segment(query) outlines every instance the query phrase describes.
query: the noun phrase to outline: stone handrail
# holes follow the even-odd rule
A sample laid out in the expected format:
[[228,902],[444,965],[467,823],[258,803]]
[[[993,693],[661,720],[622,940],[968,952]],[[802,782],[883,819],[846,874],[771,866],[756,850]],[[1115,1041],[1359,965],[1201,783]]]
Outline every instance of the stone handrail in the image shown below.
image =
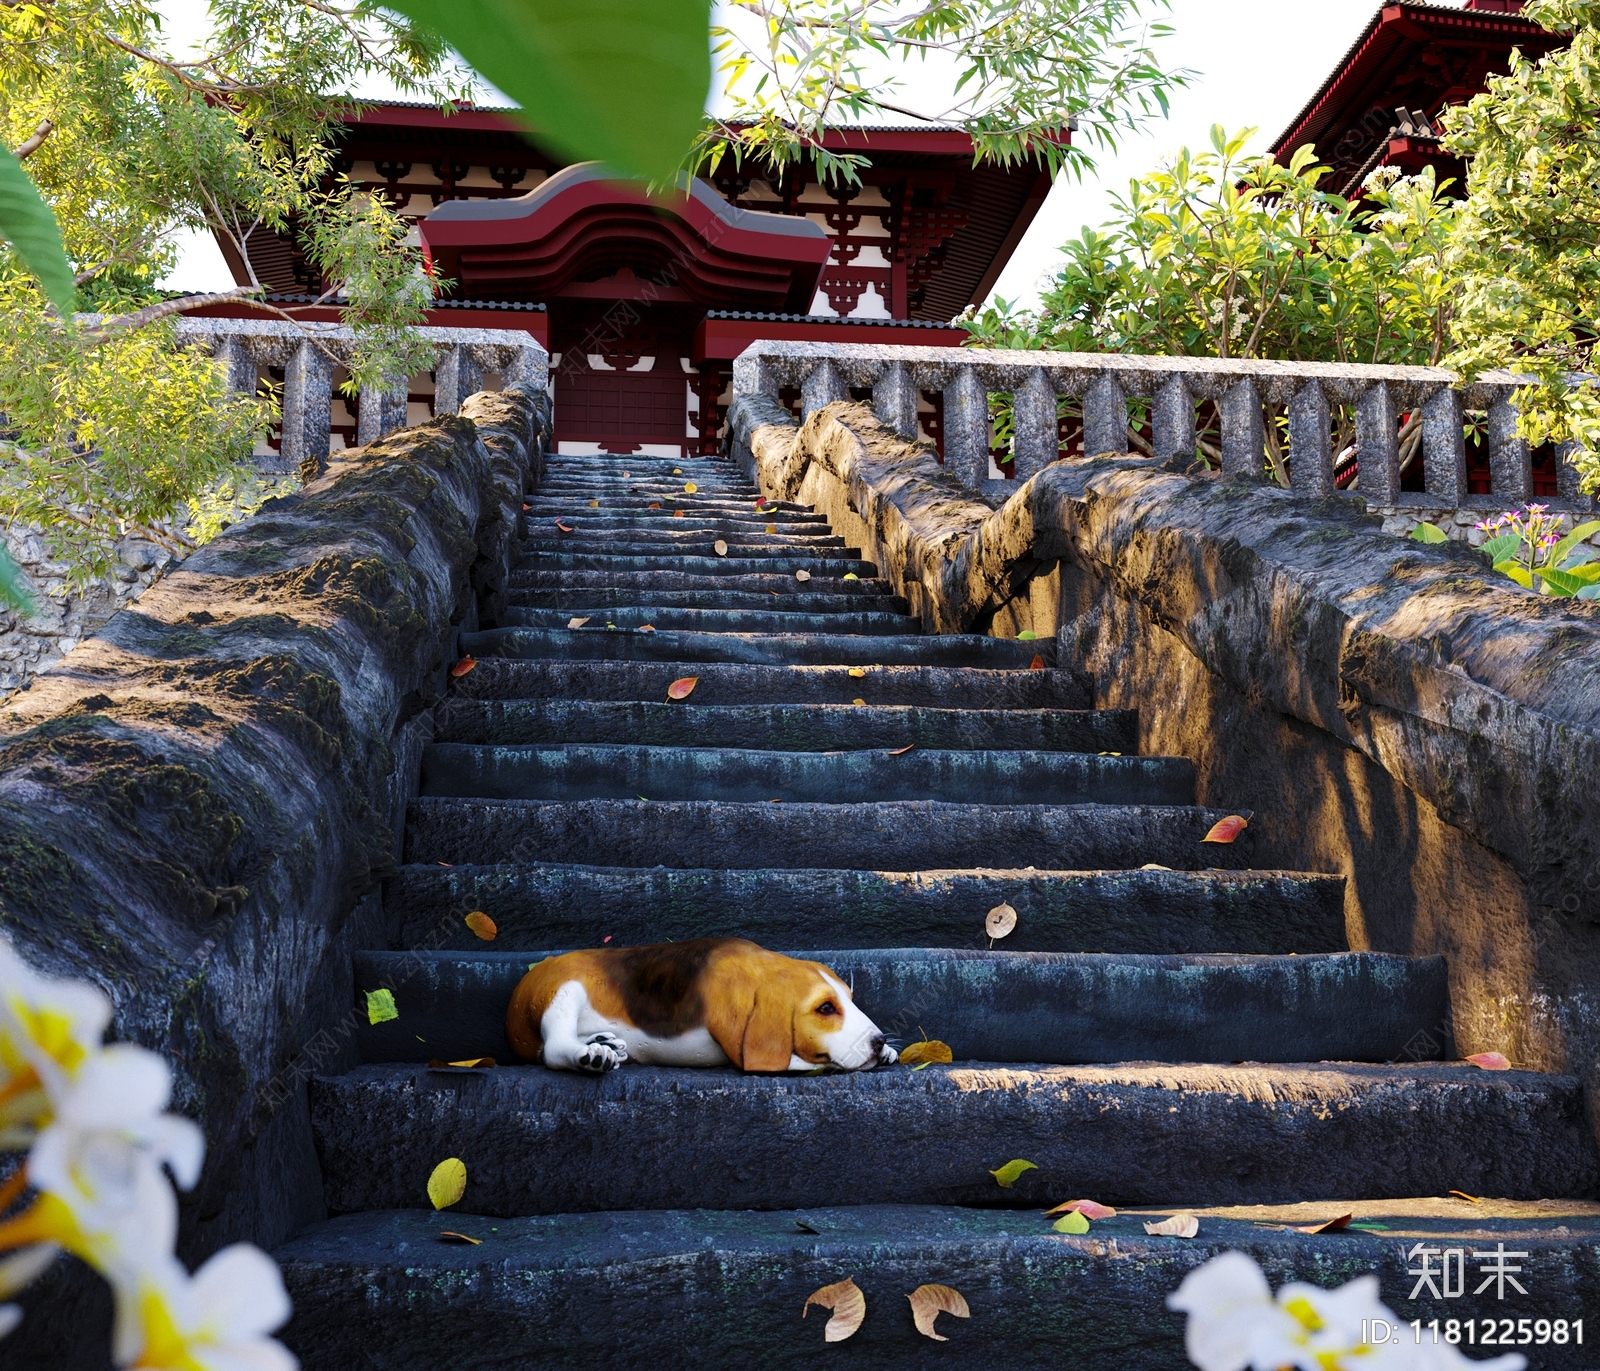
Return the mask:
[[[182,343],[207,349],[226,369],[231,389],[254,393],[258,366],[280,366],[285,372],[280,463],[284,470],[299,470],[308,462],[320,467],[330,453],[333,369],[348,357],[355,337],[350,327],[329,323],[247,319],[188,317],[178,323],[178,337]],[[420,327],[414,331],[434,346],[436,382],[435,417],[457,412],[462,401],[482,388],[485,372],[500,371],[505,385],[526,381],[539,390],[548,389],[548,352],[522,330]],[[365,445],[406,426],[406,378],[396,378],[388,387],[364,387],[360,396],[357,445]]]
[[[1307,495],[1326,495],[1336,488],[1330,405],[1349,404],[1356,408],[1360,492],[1371,506],[1394,505],[1400,500],[1399,415],[1412,410],[1422,411],[1422,455],[1426,491],[1435,503],[1459,507],[1469,499],[1463,417],[1467,411],[1487,411],[1493,494],[1506,503],[1527,501],[1533,494],[1530,448],[1518,434],[1512,396],[1528,379],[1494,371],[1463,387],[1455,373],[1438,368],[877,345],[762,342],[747,348],[734,365],[734,396],[777,395],[783,386],[801,389],[802,419],[828,403],[849,398],[851,387],[870,389],[876,418],[908,440],[917,437],[917,396],[922,389],[943,392],[944,469],[968,487],[983,490],[989,469],[988,393],[1005,392],[1014,396],[1014,474],[1018,486],[1058,457],[1057,396],[1081,399],[1086,455],[1127,451],[1128,401],[1151,401],[1154,457],[1164,460],[1191,458],[1195,445],[1195,401],[1213,401],[1219,410],[1222,475],[1261,475],[1264,467],[1264,403],[1288,409],[1291,487]],[[1558,457],[1558,490],[1562,499],[1581,501],[1579,473],[1563,448]]]

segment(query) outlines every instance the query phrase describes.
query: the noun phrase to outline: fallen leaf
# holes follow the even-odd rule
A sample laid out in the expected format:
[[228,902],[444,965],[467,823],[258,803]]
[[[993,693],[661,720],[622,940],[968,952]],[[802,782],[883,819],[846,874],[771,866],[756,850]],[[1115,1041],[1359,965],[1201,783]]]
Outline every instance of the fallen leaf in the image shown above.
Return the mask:
[[685,518],[685,512],[680,509],[674,511],[674,518]]
[[691,481],[687,483],[684,488],[686,493],[691,494],[697,493],[698,487],[696,483]]
[[669,687],[667,694],[670,700],[681,700],[687,698],[694,690],[698,681],[698,677],[689,677],[676,680]]
[[435,1209],[440,1210],[455,1204],[463,1198],[468,1174],[464,1162],[457,1158],[449,1158],[438,1164],[434,1169],[427,1183],[427,1194]]
[[728,545],[725,540],[719,539],[713,545],[713,549],[717,556],[725,558],[728,554]]
[[1097,755],[1101,756],[1120,757],[1123,755],[1120,751],[1102,751]]
[[464,657],[450,669],[450,675],[455,678],[461,677],[474,669],[478,663],[469,655]]
[[1035,655],[1030,664],[1030,670],[1043,670],[1046,666],[1044,659],[1041,655]]
[[431,1059],[428,1064],[430,1069],[483,1069],[495,1067],[497,1063],[493,1057],[482,1057],[458,1061],[448,1061],[440,1059]]
[[628,479],[632,476],[630,472],[625,471],[620,474],[623,479]]
[[951,1287],[937,1284],[924,1284],[908,1295],[916,1328],[923,1335],[938,1341],[949,1341],[935,1331],[935,1321],[939,1313],[944,1312],[960,1318],[970,1318],[970,1312],[964,1297]]
[[811,572],[801,569],[796,571],[795,575],[795,579],[800,582],[808,582],[811,578]]
[[846,573],[841,580],[850,581],[858,581],[859,579],[858,575],[854,573]]
[[524,502],[522,505],[522,510],[525,512],[530,511],[532,507],[531,504]]
[[821,1231],[805,1221],[797,1218],[794,1221],[797,1228],[804,1232],[816,1235],[820,1235]]
[[570,629],[575,630],[580,628],[590,622],[590,616],[584,617],[576,617],[569,619],[567,626]]
[[825,1343],[839,1342],[849,1338],[858,1330],[865,1318],[866,1306],[864,1295],[850,1278],[818,1289],[810,1295],[803,1310],[803,1318],[808,1315],[810,1307],[814,1304],[831,1310],[832,1314],[825,1327]]
[[1487,1052],[1467,1056],[1465,1060],[1484,1070],[1501,1071],[1512,1069],[1509,1061],[1503,1054],[1496,1052]]
[[768,502],[766,497],[757,497],[755,503],[755,508],[760,511]]
[[1144,1228],[1148,1235],[1171,1236],[1183,1238],[1193,1238],[1199,1232],[1199,1223],[1196,1217],[1187,1213],[1179,1213],[1159,1223],[1145,1223]]
[[602,940],[603,944],[609,943],[614,935],[606,935]]
[[489,941],[494,940],[497,936],[497,926],[492,918],[481,910],[471,912],[466,916],[464,921],[466,925],[480,940]]
[[557,519],[555,525],[559,531],[566,533],[570,533],[574,530],[559,519]]
[[398,1019],[398,1010],[391,990],[384,988],[367,992],[366,996],[369,1024],[374,1025]]
[[599,508],[600,503],[598,500],[594,500],[589,503],[589,507],[595,508]]
[[892,750],[887,754],[890,756],[899,756],[904,755],[914,749],[916,745],[913,743],[897,749]]
[[851,678],[860,679],[865,677],[866,673],[865,668],[857,666],[849,668],[847,673]]
[[452,863],[441,861],[436,862],[436,864],[442,867],[448,868],[453,867]]
[[1036,641],[1038,636],[1037,633],[1031,630],[1018,632],[1017,637],[1018,641]]
[[1088,1199],[1079,1199],[1065,1202],[1048,1211],[1046,1216],[1076,1212],[1082,1213],[1086,1218],[1095,1220],[1114,1217],[1117,1211],[1113,1208]]
[[1340,1231],[1346,1228],[1352,1221],[1353,1214],[1348,1213],[1329,1220],[1323,1223],[1304,1226],[1295,1226],[1294,1231],[1309,1234],[1317,1234]]
[[1081,1212],[1074,1210],[1055,1222],[1052,1226],[1053,1230],[1062,1233],[1079,1235],[1088,1233],[1091,1227],[1089,1219]]
[[1248,819],[1234,814],[1215,823],[1201,841],[1206,843],[1231,844],[1248,825]]
[[1005,938],[1015,929],[1018,919],[1017,911],[1007,903],[1002,903],[989,911],[985,922],[986,932],[992,938]]
[[769,524],[765,526],[765,532],[768,534],[776,534],[777,530],[777,526],[774,524]]
[[1448,1192],[1449,1195],[1475,1204],[1480,1203],[1480,1199],[1462,1191],[1453,1189]]
[[866,704],[865,700],[861,698],[856,698],[852,700],[852,704],[856,706],[865,706]]
[[673,474],[682,474],[682,469],[678,468],[673,468]]
[[1028,1170],[1037,1168],[1036,1164],[1026,1160],[1014,1159],[998,1169],[990,1172],[1002,1188],[1011,1188],[1022,1174]]
[[441,1241],[474,1245],[481,1245],[482,1240],[457,1232],[445,1230],[440,1232],[439,1237]]
[[953,1062],[953,1053],[948,1045],[938,1040],[923,1040],[908,1045],[899,1055],[899,1061],[904,1064],[944,1064]]
[[1152,871],[1170,871],[1174,869],[1155,863],[1146,863],[1139,870]]
[[647,507],[650,509],[660,509],[661,507],[660,502],[652,503]]
[[655,626],[650,624],[640,625],[637,631],[652,633],[656,631]]

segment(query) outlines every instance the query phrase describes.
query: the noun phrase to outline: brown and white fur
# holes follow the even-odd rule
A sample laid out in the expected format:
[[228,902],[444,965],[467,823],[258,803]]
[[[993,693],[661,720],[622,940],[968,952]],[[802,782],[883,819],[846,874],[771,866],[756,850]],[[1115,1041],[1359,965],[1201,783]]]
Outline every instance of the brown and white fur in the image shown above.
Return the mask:
[[754,1072],[810,1071],[822,1065],[855,1071],[898,1060],[875,1024],[856,1006],[846,985],[824,965],[781,956],[740,938],[709,938],[635,948],[583,950],[549,958],[530,968],[514,992],[506,1018],[507,1039],[520,1057],[556,1069],[603,1073],[631,1061],[652,1065],[708,1067],[732,1064]]

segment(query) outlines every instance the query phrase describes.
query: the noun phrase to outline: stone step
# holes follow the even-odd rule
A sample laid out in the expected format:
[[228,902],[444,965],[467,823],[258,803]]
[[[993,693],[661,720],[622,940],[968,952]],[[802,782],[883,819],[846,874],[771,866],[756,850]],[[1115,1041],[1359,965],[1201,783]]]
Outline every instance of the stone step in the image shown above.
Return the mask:
[[692,516],[686,511],[681,517],[670,508],[651,509],[648,502],[629,501],[625,507],[609,499],[603,500],[597,510],[588,500],[577,498],[570,500],[564,498],[537,498],[524,504],[523,518],[525,525],[550,524],[558,517],[570,526],[576,518],[597,526],[650,529],[687,524],[694,526],[760,532],[770,523],[783,532],[796,534],[827,533],[831,527],[825,516],[788,508],[777,509],[744,505],[728,510],[699,510]]
[[508,604],[516,608],[557,610],[569,616],[644,606],[679,609],[770,610],[808,614],[856,614],[864,612],[903,615],[909,614],[906,598],[886,592],[865,594],[789,591],[777,596],[768,591],[696,590],[662,590],[646,583],[637,587],[588,587],[514,588],[507,593]]
[[801,583],[791,574],[706,575],[666,571],[609,571],[602,569],[539,570],[535,568],[512,571],[507,583],[512,594],[532,590],[585,591],[595,589],[660,592],[713,592],[719,596],[727,595],[729,608],[739,596],[765,595],[770,598],[824,594],[831,600],[843,597],[877,598],[895,593],[891,582],[873,577],[848,581],[838,578]]
[[996,749],[1088,753],[1117,752],[1132,755],[1137,752],[1137,715],[1132,711],[1005,710],[938,709],[916,706],[797,705],[793,704],[704,706],[687,702],[603,701],[556,699],[500,701],[450,697],[435,708],[434,742],[513,744],[576,743],[630,743],[655,746],[758,745],[765,749],[801,752],[904,747],[958,750]]
[[409,806],[405,860],[414,863],[552,862],[636,867],[813,868],[910,871],[941,868],[1135,869],[1152,862],[1175,870],[1248,869],[1255,846],[1248,828],[1233,844],[1206,844],[1201,839],[1226,812],[1186,806],[1013,806],[894,801],[858,805],[695,801],[595,800],[563,803],[421,797]]
[[751,557],[679,554],[663,551],[641,553],[525,550],[518,553],[517,569],[627,571],[675,571],[711,576],[789,575],[801,570],[816,578],[854,576],[874,580],[878,574],[875,564],[853,559],[809,555],[802,551],[788,550],[771,556]]
[[[334,1213],[426,1205],[426,1180],[441,1159],[459,1157],[469,1173],[463,1210],[498,1216],[664,1208],[770,1209],[878,1203],[1006,1205],[1034,1208],[1081,1195],[1109,1204],[1254,1204],[1394,1198],[1447,1191],[1519,1199],[1594,1194],[1600,1171],[1578,1079],[1520,1071],[1486,1072],[1467,1064],[1244,1064],[1232,1066],[1126,1063],[1096,1066],[954,1064],[808,1076],[629,1065],[599,1078],[524,1065],[461,1073],[406,1065],[366,1065],[309,1083],[311,1116],[328,1207]],[[1014,1158],[1036,1163],[1004,1191],[991,1172]]]
[[527,863],[523,865],[404,866],[386,883],[384,897],[394,947],[478,950],[484,946],[463,921],[467,913],[480,909],[495,921],[503,945],[558,947],[624,945],[715,936],[742,936],[773,947],[980,946],[987,911],[1007,902],[1019,913],[1016,928],[1000,945],[1011,951],[1311,953],[1345,950],[1344,877],[1283,872],[964,870],[931,871],[652,869]]
[[1007,669],[1028,668],[1033,657],[1052,665],[1056,648],[1054,640],[1021,641],[969,635],[918,636],[909,634],[888,636],[813,633],[804,636],[678,631],[582,630],[505,628],[461,634],[462,651],[475,657],[507,657],[524,659],[591,660],[759,665],[902,666]]
[[775,800],[846,805],[899,800],[1002,804],[1020,802],[1047,805],[1184,805],[1193,801],[1196,773],[1190,759],[1030,751],[915,749],[897,756],[892,748],[841,752],[799,752],[727,747],[641,746],[625,744],[489,745],[440,742],[424,749],[419,794],[429,797],[475,797],[538,801],[626,800],[758,802]]
[[[813,1368],[819,1360],[845,1360],[882,1371],[920,1371],[938,1365],[1044,1371],[1072,1368],[1166,1371],[1186,1366],[1183,1317],[1165,1302],[1194,1268],[1228,1251],[1242,1251],[1268,1272],[1274,1287],[1295,1280],[1330,1288],[1375,1272],[1381,1301],[1399,1316],[1407,1340],[1416,1319],[1427,1338],[1432,1319],[1496,1323],[1510,1314],[1559,1327],[1565,1342],[1521,1346],[1533,1371],[1566,1371],[1582,1362],[1572,1327],[1600,1298],[1600,1206],[1590,1202],[1461,1201],[1444,1197],[1198,1210],[1200,1233],[1192,1240],[1146,1235],[1143,1224],[1169,1216],[1173,1208],[1125,1209],[1079,1236],[1055,1233],[1042,1215],[954,1206],[873,1205],[750,1212],[676,1210],[497,1218],[474,1210],[471,1171],[465,1210],[436,1215],[418,1207],[347,1215],[313,1225],[276,1252],[295,1309],[282,1337],[308,1371],[431,1371],[470,1364],[474,1371],[523,1371],[525,1367],[657,1371]],[[819,1324],[827,1309],[801,1310],[813,1290],[851,1277],[866,1297],[867,1318],[848,1342],[828,1347]],[[905,1296],[930,1281],[961,1291],[971,1316],[937,1318],[938,1344],[916,1331]],[[1413,1301],[1416,1244],[1463,1252],[1464,1291],[1447,1300],[1437,1279]],[[1482,1275],[1500,1248],[1521,1253],[1523,1295]],[[1336,1216],[1353,1210],[1362,1228],[1310,1236],[1293,1230]],[[1063,1176],[1051,1198],[1078,1198],[1081,1189]],[[440,1241],[443,1229],[463,1231],[480,1245]],[[1585,1349],[1596,1339],[1592,1316],[1583,1331]]]
[[643,514],[623,514],[587,508],[580,510],[537,515],[525,513],[522,524],[527,535],[540,537],[562,532],[556,526],[557,519],[574,531],[568,538],[600,532],[631,541],[649,541],[690,535],[711,540],[721,537],[731,544],[754,542],[789,545],[842,546],[844,540],[833,534],[827,523],[809,524],[790,521],[780,522],[753,515],[748,518],[712,514],[680,515],[667,511],[653,511]]
[[869,698],[873,704],[985,710],[1046,708],[1082,710],[1093,704],[1085,682],[1078,674],[1062,670],[987,670],[976,672],[950,667],[863,665],[860,677],[844,666],[794,666],[712,662],[546,661],[483,657],[472,672],[451,682],[453,697],[471,699],[610,700],[664,702],[671,682],[693,675],[698,682],[688,704],[706,706],[789,704],[850,704],[856,698]]
[[729,548],[728,557],[743,558],[777,556],[860,559],[859,548],[846,548],[844,539],[830,533],[766,533],[761,529],[722,532],[699,521],[669,519],[663,528],[609,527],[599,521],[568,524],[571,534],[558,530],[553,523],[532,525],[519,543],[520,555],[527,556],[549,552],[615,551],[624,555],[646,555],[667,552],[696,556],[721,556],[713,548],[719,539]]
[[524,566],[544,565],[552,559],[562,562],[571,558],[614,558],[621,567],[653,559],[663,562],[663,568],[700,562],[733,565],[738,572],[769,573],[774,570],[809,569],[812,576],[866,574],[858,568],[873,565],[860,561],[860,548],[769,542],[732,547],[726,556],[715,553],[711,536],[650,542],[626,540],[600,533],[585,538],[576,533],[570,537],[524,537],[519,544],[518,563]]
[[[1267,957],[1186,954],[1163,956],[912,948],[823,950],[780,944],[773,949],[827,965],[852,989],[854,1001],[899,1048],[926,1035],[949,1045],[956,1062],[1082,1064],[1112,1062],[1411,1062],[1455,1055],[1449,1033],[1449,989],[1444,957],[1417,959],[1366,951]],[[528,966],[560,948],[451,953],[357,952],[355,960],[356,1047],[365,1063],[420,1063],[493,1057],[503,1066],[517,1062],[503,1029],[507,1007]],[[400,1018],[372,1025],[365,1021],[366,991],[391,986]],[[982,925],[974,920],[969,940],[982,944]]]
[[[533,609],[511,606],[501,615],[501,626],[542,628],[592,632],[610,627],[635,630],[647,625],[657,630],[779,634],[827,633],[838,634],[920,634],[920,621],[907,615],[867,610],[814,614],[776,607],[778,603],[769,596],[766,609],[707,608],[682,609],[645,603],[622,606],[595,614],[574,616],[571,610]],[[590,623],[575,630],[568,627],[572,617],[589,617]]]

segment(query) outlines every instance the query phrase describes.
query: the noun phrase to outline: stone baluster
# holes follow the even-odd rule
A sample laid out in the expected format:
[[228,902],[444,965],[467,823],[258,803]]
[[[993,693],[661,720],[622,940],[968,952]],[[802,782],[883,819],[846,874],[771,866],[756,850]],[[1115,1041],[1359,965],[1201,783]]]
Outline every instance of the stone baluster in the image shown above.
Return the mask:
[[1108,453],[1125,453],[1127,449],[1127,398],[1117,377],[1108,372],[1098,375],[1083,395],[1083,450],[1086,458]]
[[448,344],[435,368],[435,391],[434,414],[438,416],[456,413],[466,398],[482,389],[484,370],[468,344]]
[[365,386],[360,389],[357,437],[357,444],[361,446],[376,441],[405,426],[406,416],[408,378],[391,378],[383,386]]
[[1335,491],[1329,408],[1324,390],[1318,381],[1310,380],[1292,397],[1288,408],[1291,488],[1302,494],[1324,496]]
[[914,441],[918,435],[917,403],[918,393],[909,366],[899,362],[889,362],[882,368],[873,386],[873,412],[880,422],[893,429],[903,440]]
[[[550,386],[549,377],[549,354],[542,346],[534,345],[512,349],[511,357],[502,369],[503,384],[526,383],[538,391],[548,391]],[[482,368],[483,362],[474,345],[469,345],[474,351],[478,366]]]
[[1440,504],[1455,507],[1464,504],[1468,496],[1463,418],[1460,393],[1446,386],[1425,405],[1423,416],[1423,458],[1426,491]]
[[1222,458],[1222,474],[1226,477],[1238,476],[1261,477],[1264,469],[1264,419],[1258,391],[1253,381],[1243,377],[1225,391],[1219,403],[1220,435]]
[[990,451],[990,432],[987,388],[976,367],[971,365],[956,365],[951,379],[943,389],[943,419],[944,459],[947,472],[975,490],[989,477]]
[[1489,407],[1487,424],[1491,478],[1491,488],[1494,494],[1509,503],[1525,503],[1533,497],[1531,451],[1528,443],[1517,431],[1518,413],[1508,393],[1501,392]]
[[225,376],[228,391],[254,397],[256,393],[259,373],[257,360],[250,348],[248,338],[238,334],[221,334],[215,337],[213,356]]
[[1186,377],[1176,374],[1163,382],[1157,390],[1153,407],[1153,454],[1159,460],[1182,459],[1185,463],[1193,461],[1196,449],[1196,435],[1194,401]]
[[780,382],[776,370],[764,359],[748,351],[735,359],[733,367],[734,388],[736,396],[762,394],[778,399],[780,395]]
[[324,350],[311,340],[303,340],[296,346],[286,365],[282,420],[282,439],[278,471],[298,471],[305,480],[315,479],[325,465],[330,448],[333,363]]
[[813,412],[831,403],[849,399],[848,389],[838,368],[831,360],[821,360],[816,363],[802,384],[802,422],[809,418]]
[[1044,368],[1033,368],[1013,394],[1014,476],[1018,482],[1026,481],[1059,457],[1060,451],[1057,396]]
[[1392,506],[1397,503],[1400,490],[1398,447],[1398,419],[1391,390],[1387,384],[1379,383],[1370,387],[1361,395],[1356,406],[1358,478],[1358,491],[1370,506]]

